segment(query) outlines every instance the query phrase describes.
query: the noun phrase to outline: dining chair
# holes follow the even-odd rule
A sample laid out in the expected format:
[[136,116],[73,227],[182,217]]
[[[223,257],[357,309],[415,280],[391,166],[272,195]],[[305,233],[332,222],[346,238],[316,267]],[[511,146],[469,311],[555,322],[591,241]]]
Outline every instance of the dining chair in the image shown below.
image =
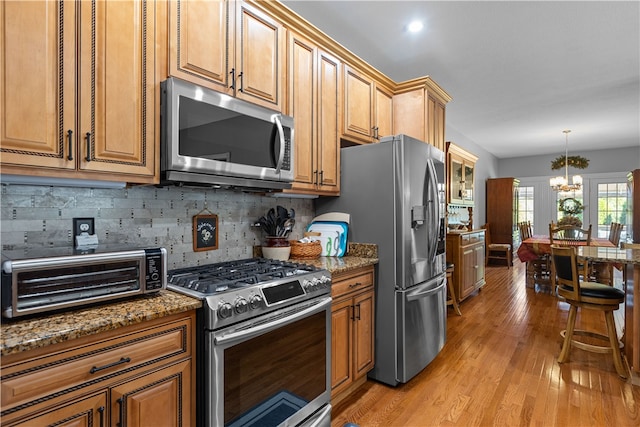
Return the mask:
[[554,225],[553,223],[549,225],[549,231],[550,243],[551,245],[555,244],[564,246],[568,246],[591,245],[592,228],[591,223],[587,229],[582,229],[581,227],[569,225]]
[[492,243],[489,222],[480,227],[486,230],[485,235],[485,244],[486,248],[485,265],[488,265],[490,259],[501,260],[506,262],[508,269],[512,264],[512,249],[511,244],[507,243]]
[[620,242],[621,233],[623,229],[624,225],[620,223],[611,222],[610,226],[608,240],[616,246],[618,246]]
[[[550,285],[550,263],[548,254],[540,254],[537,258],[526,262],[526,276],[527,283],[535,283],[546,286]],[[532,229],[530,221],[524,221],[517,224],[520,232],[521,242],[523,242],[527,239],[533,236]]]
[[530,221],[524,221],[519,223],[518,224],[519,231],[520,233],[521,241],[523,241],[529,238],[533,235]]
[[[620,377],[627,378],[627,372],[623,364],[614,319],[613,312],[619,308],[625,297],[624,292],[614,287],[599,283],[582,281],[579,280],[577,256],[575,247],[569,246],[551,245],[553,263],[555,270],[558,296],[564,299],[570,306],[566,329],[559,334],[563,337],[562,349],[558,358],[559,364],[569,361],[571,348],[575,347],[587,351],[599,353],[611,353],[616,371]],[[595,331],[575,329],[578,309],[598,310],[604,312],[607,335]],[[601,345],[593,344],[594,341],[606,341],[608,345]],[[587,336],[587,341],[574,338]]]
[[[549,226],[549,235],[550,245],[569,246],[591,245],[591,238],[592,227],[591,223],[587,229],[582,229],[581,227],[570,225],[557,225],[552,222]],[[588,263],[580,263],[578,266],[583,278],[587,278],[591,275]],[[551,276],[552,288],[555,290],[557,286],[556,281],[555,265],[554,267],[553,257],[551,257]]]
[[[593,262],[589,267],[590,278],[598,282],[613,285],[614,279],[614,267],[613,263],[597,262]],[[612,222],[610,225],[608,240],[617,247],[619,246],[620,242],[621,233],[623,229],[624,225],[620,223]]]

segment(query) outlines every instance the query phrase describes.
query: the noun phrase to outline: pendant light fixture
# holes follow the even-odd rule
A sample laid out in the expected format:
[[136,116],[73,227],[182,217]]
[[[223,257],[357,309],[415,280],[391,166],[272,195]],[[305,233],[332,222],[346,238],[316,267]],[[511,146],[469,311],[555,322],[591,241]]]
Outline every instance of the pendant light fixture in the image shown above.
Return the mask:
[[582,177],[579,175],[574,175],[572,179],[572,184],[569,184],[568,175],[568,164],[569,160],[568,153],[568,135],[572,130],[564,130],[563,133],[565,133],[565,158],[564,162],[565,168],[565,177],[559,176],[550,179],[550,185],[554,191],[559,191],[564,192],[580,190],[582,186]]

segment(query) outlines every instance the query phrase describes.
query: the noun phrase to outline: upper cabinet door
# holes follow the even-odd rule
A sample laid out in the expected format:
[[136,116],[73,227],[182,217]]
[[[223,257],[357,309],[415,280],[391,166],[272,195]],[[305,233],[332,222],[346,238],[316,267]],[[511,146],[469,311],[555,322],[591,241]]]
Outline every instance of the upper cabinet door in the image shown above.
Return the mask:
[[283,87],[285,83],[285,71],[286,39],[285,30],[282,25],[262,12],[244,2],[239,2],[237,6],[236,51],[235,65],[236,69],[236,97],[280,111],[283,109]]
[[76,19],[74,1],[60,2],[20,2],[6,1],[0,7],[0,20],[3,29],[0,33],[0,103],[0,145],[3,167],[10,165],[25,165],[61,169],[75,169],[77,154],[75,150],[75,65]]
[[290,31],[289,36],[289,104],[288,114],[294,117],[295,123],[295,148],[294,187],[301,187],[307,189],[315,189],[317,174],[317,157],[316,142],[318,130],[315,120],[316,112],[316,54],[317,50],[314,44]]
[[375,140],[379,140],[384,137],[393,135],[393,94],[379,85],[375,85],[375,112],[374,116],[375,118],[374,133],[373,135]]
[[341,63],[337,58],[325,52],[318,50],[318,104],[317,125],[319,178],[319,188],[323,194],[339,194],[340,185],[340,153],[339,148],[340,102],[339,93],[341,77],[340,70]]
[[228,1],[171,1],[169,12],[169,42],[170,74],[177,77],[226,93],[232,93],[230,67],[234,66],[234,50],[228,47],[234,45],[230,39],[234,34],[234,19],[229,19],[229,7],[233,8],[233,4]]
[[425,137],[426,133],[425,120],[427,116],[425,112],[424,93],[424,89],[421,87],[394,95],[393,104],[393,115],[394,131],[399,134],[405,134],[417,139],[427,142]]
[[344,65],[344,102],[343,133],[345,136],[355,138],[362,141],[370,142],[373,134],[372,112],[374,103],[373,94],[373,89],[374,85],[373,80],[355,70],[351,67]]
[[81,11],[79,102],[80,119],[78,140],[80,149],[80,169],[105,172],[154,176],[156,167],[155,154],[156,95],[155,66],[155,2],[131,0],[112,2],[80,2]]

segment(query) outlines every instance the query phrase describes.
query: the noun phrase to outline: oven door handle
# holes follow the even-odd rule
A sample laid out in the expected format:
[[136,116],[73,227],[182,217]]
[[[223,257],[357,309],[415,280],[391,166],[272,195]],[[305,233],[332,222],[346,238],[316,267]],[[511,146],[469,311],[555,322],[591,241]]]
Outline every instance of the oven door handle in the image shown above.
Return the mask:
[[332,301],[331,297],[328,297],[321,300],[316,304],[304,309],[289,316],[284,317],[275,321],[266,323],[255,327],[214,338],[214,345],[221,345],[232,344],[238,341],[243,341],[268,332],[295,322],[301,319],[325,310],[330,306]]

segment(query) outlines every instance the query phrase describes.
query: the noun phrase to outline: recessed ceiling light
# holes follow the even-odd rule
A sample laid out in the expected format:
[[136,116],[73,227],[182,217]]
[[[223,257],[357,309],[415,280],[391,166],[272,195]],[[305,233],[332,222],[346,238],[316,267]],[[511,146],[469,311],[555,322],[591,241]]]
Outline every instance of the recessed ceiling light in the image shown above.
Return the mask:
[[423,25],[422,22],[418,21],[414,21],[410,23],[407,28],[409,32],[414,33],[421,31],[423,29]]

